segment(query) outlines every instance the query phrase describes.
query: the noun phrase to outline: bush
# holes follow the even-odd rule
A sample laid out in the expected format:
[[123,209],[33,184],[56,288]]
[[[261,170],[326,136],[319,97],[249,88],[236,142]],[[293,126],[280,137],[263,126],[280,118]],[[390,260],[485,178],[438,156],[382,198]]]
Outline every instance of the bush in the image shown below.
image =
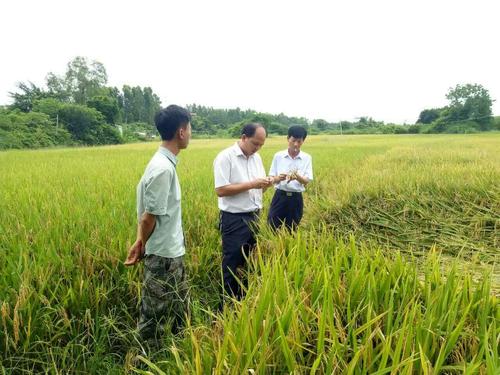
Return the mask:
[[411,134],[417,134],[421,132],[422,130],[422,126],[416,124],[414,125],[410,125],[408,128],[408,133]]
[[67,130],[61,127],[57,127],[47,114],[43,113],[33,112],[27,113],[15,111],[11,112],[4,111],[0,111],[0,149],[25,148],[34,148],[47,147],[59,145],[72,145],[71,136]]

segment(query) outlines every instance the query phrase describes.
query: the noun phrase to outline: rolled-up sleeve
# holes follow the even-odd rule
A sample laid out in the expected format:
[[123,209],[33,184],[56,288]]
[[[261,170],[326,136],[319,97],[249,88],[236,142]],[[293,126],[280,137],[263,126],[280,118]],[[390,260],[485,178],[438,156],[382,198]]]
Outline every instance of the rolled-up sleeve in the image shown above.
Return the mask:
[[230,179],[231,164],[228,155],[222,154],[216,157],[213,164],[214,174],[215,188],[217,188],[231,184]]
[[153,215],[166,215],[167,211],[168,194],[172,181],[172,177],[168,170],[166,170],[152,176],[150,180],[147,181],[144,187],[144,205],[145,211]]

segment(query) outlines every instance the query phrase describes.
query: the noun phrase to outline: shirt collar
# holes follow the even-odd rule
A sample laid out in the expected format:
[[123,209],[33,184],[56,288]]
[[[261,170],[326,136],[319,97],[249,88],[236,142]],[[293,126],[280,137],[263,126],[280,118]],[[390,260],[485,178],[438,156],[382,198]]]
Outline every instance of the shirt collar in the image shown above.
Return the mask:
[[[238,142],[236,142],[233,146],[233,150],[236,156],[242,156],[246,158],[247,158],[245,154],[244,154],[242,150],[238,144]],[[249,158],[253,156],[252,154],[248,159]]]
[[160,153],[169,159],[173,164],[175,167],[178,163],[178,159],[171,151],[166,148],[162,146],[160,146],[158,152]]
[[288,158],[293,160],[295,159],[302,159],[301,152],[300,150],[299,152],[295,158],[293,159],[291,159],[293,158],[289,155],[288,150],[289,149],[285,150],[285,158]]

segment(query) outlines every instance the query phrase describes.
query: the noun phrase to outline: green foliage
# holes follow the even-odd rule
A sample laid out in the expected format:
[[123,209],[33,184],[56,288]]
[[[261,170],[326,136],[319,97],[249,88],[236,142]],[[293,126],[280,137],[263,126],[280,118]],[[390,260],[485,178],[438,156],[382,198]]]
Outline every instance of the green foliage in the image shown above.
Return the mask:
[[422,111],[417,122],[428,126],[423,127],[423,133],[472,133],[482,131],[488,131],[495,128],[494,121],[492,114],[492,101],[488,91],[482,85],[476,84],[463,84],[450,89],[446,96],[450,103],[446,107],[439,109],[429,109]]
[[100,89],[104,87],[107,82],[107,73],[102,63],[95,61],[90,62],[84,57],[78,56],[68,63],[66,72],[63,77],[59,77],[53,73],[49,73],[47,77],[47,84],[49,91],[54,93],[59,99],[69,98],[75,103],[83,105],[91,98],[99,93]]
[[426,109],[421,112],[417,121],[417,124],[429,124],[439,118],[441,113],[442,109],[439,109],[436,108],[432,109]]
[[[247,297],[227,304],[224,312],[216,312],[220,288],[220,235],[217,229],[218,212],[211,174],[213,158],[231,140],[193,140],[177,167],[182,184],[187,269],[190,280],[193,312],[190,324],[180,336],[165,335],[165,350],[142,360],[137,355],[141,349],[135,335],[143,266],[127,269],[121,264],[135,232],[135,184],[158,145],[150,143],[113,147],[0,152],[0,276],[0,373],[121,374],[125,373],[184,374],[496,374],[499,367],[499,303],[498,254],[498,226],[499,134],[480,134],[467,136],[312,136],[302,147],[314,156],[315,178],[305,193],[305,216],[296,236],[269,231],[263,219],[257,249],[251,256]],[[275,152],[283,148],[283,137],[269,138],[259,153],[268,167]],[[273,193],[264,193],[264,208],[268,207]],[[363,238],[350,239],[349,227]]]
[[72,143],[70,134],[67,130],[61,127],[56,127],[55,123],[45,113],[32,112],[28,113],[7,111],[0,110],[0,149],[23,148],[33,148],[48,147],[63,144],[69,145]]
[[118,103],[117,99],[111,96],[98,95],[94,97],[87,101],[87,106],[95,109],[101,113],[104,117],[105,121],[109,124],[114,124],[118,116],[119,110]]
[[494,116],[493,124],[494,122],[493,128],[496,130],[500,130],[500,116],[496,116],[495,118]]
[[463,85],[458,85],[454,88],[450,89],[446,97],[450,102],[447,118],[452,121],[463,120],[468,120],[475,121],[480,125],[480,129],[484,131],[491,129],[492,117],[492,101],[488,91],[482,85],[476,84],[467,84]]
[[412,125],[408,126],[408,133],[411,134],[417,134],[421,132],[422,128],[420,125],[416,124],[414,125]]
[[241,122],[231,126],[228,130],[228,133],[231,138],[237,138],[241,137],[241,132],[245,122]]
[[75,141],[85,144],[97,144],[97,128],[104,123],[104,118],[97,110],[78,104],[64,104],[60,110],[60,120],[72,135]]
[[70,102],[72,99],[72,94],[64,79],[51,72],[49,72],[46,77],[46,83],[49,95],[54,98],[58,99],[62,102]]
[[122,141],[118,132],[115,128],[105,123],[103,115],[95,109],[76,104],[64,104],[59,112],[59,119],[65,126],[71,134],[75,141],[85,145],[112,144],[121,143]]
[[320,132],[322,132],[327,130],[330,128],[331,124],[326,121],[322,119],[316,119],[314,120],[313,121],[311,127],[316,129]]
[[105,123],[98,127],[97,130],[96,142],[95,144],[99,145],[120,144],[124,142],[118,130],[115,126]]
[[26,83],[20,81],[17,85],[18,89],[22,92],[12,92],[8,94],[13,98],[14,101],[10,108],[14,110],[17,109],[23,112],[30,112],[33,108],[34,103],[38,100],[45,98],[50,97],[50,94],[46,92],[41,88],[36,86],[34,83],[30,82]]
[[443,118],[439,118],[438,120],[428,126],[424,132],[425,133],[440,133],[459,134],[476,133],[481,131],[480,125],[475,121],[460,121],[448,122]]
[[58,116],[59,112],[64,105],[64,103],[56,99],[52,98],[47,98],[45,99],[41,99],[34,102],[33,109],[34,112],[39,112],[47,114],[52,120],[56,120]]
[[161,102],[158,96],[154,93],[150,87],[145,87],[143,90],[140,86],[132,87],[125,85],[123,87],[123,95],[121,105],[122,115],[122,119],[124,123],[144,122],[154,124],[154,115],[161,107]]
[[[59,132],[61,136],[55,137],[37,133],[36,141],[23,129],[4,125],[2,132],[1,148],[41,147],[59,145],[70,145],[74,143],[89,145],[106,144],[114,144],[123,142],[118,129],[113,125],[119,121],[126,123],[150,123],[142,131],[135,125],[125,128],[125,138],[130,141],[144,140],[153,138],[156,132],[151,126],[154,122],[154,115],[162,107],[159,98],[149,86],[144,88],[124,86],[122,94],[116,87],[106,87],[107,74],[103,65],[96,61],[89,62],[86,58],[79,56],[68,63],[66,72],[61,76],[49,72],[46,78],[47,90],[41,88],[30,82],[18,84],[19,92],[9,93],[15,101],[9,108],[14,111],[43,113],[49,116],[56,129],[66,129]],[[41,119],[38,129],[51,130]]]
[[[101,63],[79,56],[68,63],[66,72],[61,77],[51,72],[46,75],[46,90],[30,82],[18,84],[18,91],[10,94],[14,101],[10,109],[25,112],[35,111],[47,114],[57,125],[60,120],[65,124],[75,142],[92,145],[109,143],[132,142],[154,138],[154,115],[161,107],[161,101],[150,87],[130,86],[124,85],[121,91],[115,87],[106,87],[107,79],[106,69]],[[248,122],[261,122],[266,128],[269,135],[286,135],[290,125],[301,125],[307,128],[309,134],[368,134],[471,133],[495,129],[500,130],[500,121],[491,117],[491,107],[492,101],[487,90],[480,85],[466,84],[450,89],[447,96],[451,104],[444,108],[426,109],[421,112],[416,125],[385,124],[370,117],[361,117],[355,122],[343,121],[334,123],[321,119],[315,119],[310,123],[306,118],[287,116],[283,113],[277,114],[262,113],[249,109],[216,109],[195,104],[186,106],[193,116],[192,121],[193,138],[205,137],[236,138],[240,136],[242,126]],[[4,131],[3,139],[4,149],[8,143],[15,146],[35,144],[52,144],[54,140],[43,142],[16,141],[14,133],[9,135]],[[123,134],[123,140],[112,124],[120,123]],[[149,124],[148,128],[140,124]]]
[[243,111],[239,108],[226,110],[227,109],[216,109],[193,104],[187,106],[193,116],[192,122],[193,132],[194,136],[204,136],[211,137],[215,136],[236,138],[240,136],[243,125],[250,122],[258,122],[263,124],[269,134],[282,135],[286,135],[290,125],[301,125],[308,127],[307,119],[303,118],[289,117],[281,113],[277,115],[257,112],[250,110]]

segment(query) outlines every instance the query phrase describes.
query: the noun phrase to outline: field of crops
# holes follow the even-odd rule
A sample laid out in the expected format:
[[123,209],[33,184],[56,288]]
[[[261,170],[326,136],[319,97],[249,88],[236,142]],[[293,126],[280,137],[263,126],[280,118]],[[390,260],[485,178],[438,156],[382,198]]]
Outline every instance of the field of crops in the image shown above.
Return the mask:
[[[178,168],[183,197],[183,212],[193,316],[183,335],[165,337],[165,349],[150,358],[143,356],[134,333],[143,266],[127,269],[121,264],[136,233],[135,187],[157,145],[151,143],[95,148],[0,152],[0,373],[78,373],[113,374],[132,373],[177,374],[415,374],[496,374],[500,368],[500,277],[498,268],[500,241],[500,134],[457,136],[310,136],[302,148],[313,156],[315,179],[306,192],[304,221],[296,237],[272,233],[262,224],[257,251],[252,255],[247,299],[227,307],[223,313],[215,313],[219,301],[221,256],[216,195],[213,188],[212,162],[216,154],[233,140],[195,140],[181,153]],[[260,153],[268,169],[274,152],[285,147],[285,137],[269,138]],[[272,192],[265,193],[265,205],[269,204]]]

